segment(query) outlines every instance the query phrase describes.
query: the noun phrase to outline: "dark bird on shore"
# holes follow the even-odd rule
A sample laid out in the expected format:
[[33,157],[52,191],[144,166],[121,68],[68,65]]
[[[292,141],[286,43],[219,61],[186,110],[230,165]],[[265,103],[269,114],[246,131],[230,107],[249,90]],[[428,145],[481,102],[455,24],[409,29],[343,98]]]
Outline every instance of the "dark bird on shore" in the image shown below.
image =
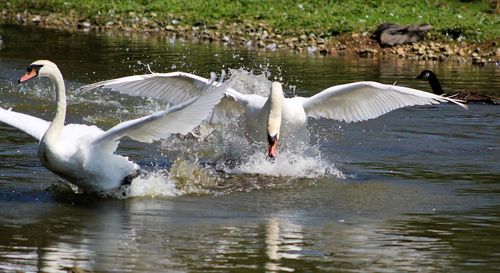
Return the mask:
[[381,47],[385,47],[403,44],[412,43],[418,42],[423,40],[425,32],[432,29],[432,25],[426,24],[416,25],[402,26],[390,23],[383,23],[377,27],[371,36],[372,39],[377,41]]
[[443,96],[454,99],[463,101],[466,103],[475,103],[492,104],[496,104],[500,99],[493,97],[481,94],[476,92],[464,90],[456,90],[449,93],[444,93],[437,77],[432,71],[428,70],[423,70],[415,79],[424,79],[428,81],[432,89],[434,94]]

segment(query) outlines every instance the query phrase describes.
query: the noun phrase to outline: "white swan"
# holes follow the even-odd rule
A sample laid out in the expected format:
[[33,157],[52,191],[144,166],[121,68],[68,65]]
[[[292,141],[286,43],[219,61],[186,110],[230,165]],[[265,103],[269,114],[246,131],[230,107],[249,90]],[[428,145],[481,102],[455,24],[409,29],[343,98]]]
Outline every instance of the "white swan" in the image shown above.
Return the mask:
[[[231,88],[226,88],[226,97],[216,108],[213,114],[221,116],[238,108],[232,102],[236,102],[245,114],[247,136],[254,141],[263,141],[267,134],[268,150],[268,156],[272,158],[276,156],[278,140],[291,146],[298,145],[302,142],[307,141],[307,117],[318,118],[328,118],[349,123],[371,119],[378,117],[393,110],[407,106],[419,105],[438,104],[445,101],[452,102],[465,108],[467,107],[456,100],[410,88],[367,81],[332,86],[309,98],[301,97],[285,98],[283,93],[282,86],[279,82],[273,82],[269,97],[265,97],[254,94],[243,94]],[[95,83],[82,87],[81,90],[85,91],[100,87],[108,88],[114,91],[134,96],[145,96],[155,98],[173,104],[178,104],[192,97],[199,96],[202,91],[202,86],[208,83],[207,79],[192,74],[180,72],[171,73],[156,73],[126,77]]]
[[52,172],[67,180],[88,192],[114,189],[125,183],[130,183],[132,178],[138,175],[139,166],[122,156],[114,154],[121,138],[127,136],[134,140],[149,143],[155,140],[165,138],[174,133],[186,134],[207,118],[215,105],[219,103],[224,94],[225,88],[205,93],[201,96],[190,99],[174,107],[140,118],[120,123],[108,130],[104,131],[95,126],[90,126],[79,124],[71,124],[65,125],[66,105],[65,86],[62,75],[57,66],[49,61],[41,60],[33,63],[27,68],[28,72],[20,78],[19,83],[25,82],[36,77],[47,77],[55,83],[56,89],[57,110],[54,119],[50,122],[31,116],[0,108],[0,121],[21,130],[39,140],[38,155],[43,165]]

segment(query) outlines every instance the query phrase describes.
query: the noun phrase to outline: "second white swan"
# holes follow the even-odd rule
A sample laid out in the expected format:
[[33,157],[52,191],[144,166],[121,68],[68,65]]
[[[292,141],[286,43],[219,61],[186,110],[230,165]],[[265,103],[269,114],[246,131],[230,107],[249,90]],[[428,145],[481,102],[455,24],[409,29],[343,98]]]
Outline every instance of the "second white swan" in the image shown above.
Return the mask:
[[[373,119],[393,110],[407,106],[437,104],[441,102],[452,102],[465,108],[467,107],[457,100],[410,88],[367,81],[351,83],[339,85],[330,87],[311,97],[301,97],[285,98],[281,83],[273,82],[270,95],[266,97],[255,94],[243,94],[231,88],[226,89],[225,98],[216,108],[214,113],[222,116],[234,110],[245,113],[246,135],[253,141],[263,142],[267,138],[268,146],[267,155],[272,158],[276,156],[278,141],[292,147],[308,141],[307,118],[327,118],[349,123]],[[119,78],[88,85],[80,88],[85,91],[100,87],[108,88],[114,91],[134,96],[145,96],[158,99],[171,104],[177,104],[203,93],[201,88],[210,81],[200,76],[182,72],[156,73]],[[213,82],[217,86],[221,83]]]

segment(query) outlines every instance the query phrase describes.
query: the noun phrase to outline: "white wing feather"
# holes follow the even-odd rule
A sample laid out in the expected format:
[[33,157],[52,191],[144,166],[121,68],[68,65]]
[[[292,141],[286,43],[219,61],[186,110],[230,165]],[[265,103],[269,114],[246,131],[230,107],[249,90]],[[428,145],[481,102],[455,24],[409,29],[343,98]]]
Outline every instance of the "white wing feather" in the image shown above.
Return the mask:
[[[113,91],[128,95],[153,98],[169,104],[176,105],[183,103],[193,98],[201,95],[207,84],[209,84],[210,80],[193,74],[181,72],[174,72],[170,73],[157,73],[142,75],[138,75],[120,78],[99,82],[81,87],[79,90],[85,92],[99,87],[108,88]],[[235,90],[227,86],[226,95],[222,102],[218,105],[214,111],[210,121],[214,123],[225,121],[242,113],[247,102],[246,96]],[[212,86],[220,86],[220,83],[214,82]]]
[[24,114],[13,111],[0,108],[0,122],[2,122],[18,129],[24,132],[40,141],[50,125],[50,122],[44,120],[39,118]]
[[451,102],[467,109],[467,107],[456,100],[426,92],[410,88],[392,85],[388,85],[375,82],[358,82],[354,83],[346,84],[331,87],[309,98],[303,98],[303,105],[306,112],[309,117],[317,118],[322,117],[348,122],[356,122],[375,118],[380,116],[393,110],[407,106],[420,105],[439,104],[439,102]]
[[94,144],[108,144],[121,138],[127,136],[137,141],[149,143],[153,141],[166,138],[170,135],[176,133],[185,134],[191,131],[209,116],[215,105],[219,103],[225,91],[225,86],[215,87],[214,90],[209,90],[199,97],[191,99],[186,102],[148,116],[120,123],[107,131],[101,136],[94,140]]
[[179,72],[173,72],[171,73],[157,73],[124,77],[95,83],[81,87],[77,90],[85,92],[99,87],[108,88],[113,91],[132,96],[147,97],[160,100],[167,103],[175,105],[185,102],[190,99],[201,95],[204,88],[209,82],[209,80],[189,73]]

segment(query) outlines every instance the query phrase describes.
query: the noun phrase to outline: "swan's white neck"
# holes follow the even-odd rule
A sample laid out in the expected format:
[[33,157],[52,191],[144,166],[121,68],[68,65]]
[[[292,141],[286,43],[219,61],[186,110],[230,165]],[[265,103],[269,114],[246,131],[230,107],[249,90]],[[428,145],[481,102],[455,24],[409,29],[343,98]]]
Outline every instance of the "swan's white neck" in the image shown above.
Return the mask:
[[282,110],[284,98],[282,87],[280,82],[273,82],[270,95],[268,100],[269,106],[269,114],[267,128],[268,135],[271,136],[279,135],[282,117]]
[[56,91],[56,102],[57,104],[56,113],[49,128],[48,129],[45,134],[42,141],[47,144],[57,141],[64,127],[65,118],[66,114],[66,103],[65,86],[64,81],[62,75],[57,68],[45,72],[50,79],[55,83]]

